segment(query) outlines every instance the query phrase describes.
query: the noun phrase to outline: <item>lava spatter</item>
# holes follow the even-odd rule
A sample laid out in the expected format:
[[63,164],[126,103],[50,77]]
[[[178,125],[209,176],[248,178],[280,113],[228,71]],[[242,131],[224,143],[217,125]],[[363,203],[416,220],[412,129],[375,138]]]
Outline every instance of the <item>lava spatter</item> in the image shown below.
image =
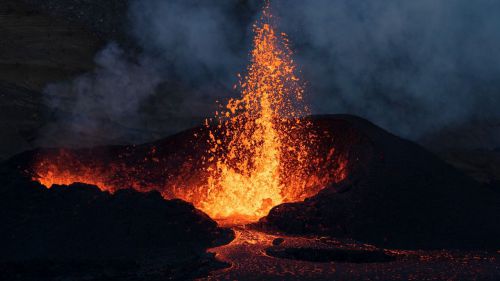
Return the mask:
[[286,201],[293,200],[304,193],[305,183],[305,166],[308,158],[308,149],[314,137],[301,137],[309,123],[300,119],[309,112],[303,101],[304,89],[298,76],[286,35],[277,31],[269,5],[266,4],[261,17],[254,26],[253,50],[251,52],[251,62],[244,77],[240,77],[241,98],[232,100],[216,115],[217,128],[224,128],[224,133],[216,132],[211,135],[210,158],[215,164],[210,172],[207,197],[202,208],[216,217],[225,217],[235,215],[241,215],[249,217],[262,217],[274,206]]

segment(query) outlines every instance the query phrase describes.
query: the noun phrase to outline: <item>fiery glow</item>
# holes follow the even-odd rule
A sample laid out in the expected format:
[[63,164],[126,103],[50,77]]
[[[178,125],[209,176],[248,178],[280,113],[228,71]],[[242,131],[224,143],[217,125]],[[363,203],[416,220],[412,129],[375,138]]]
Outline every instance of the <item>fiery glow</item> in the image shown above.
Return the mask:
[[[251,53],[251,61],[247,75],[240,80],[241,98],[230,100],[225,109],[217,113],[217,121],[225,131],[221,134],[211,134],[210,161],[215,161],[215,167],[211,169],[208,185],[208,194],[202,208],[217,217],[227,217],[235,214],[253,217],[260,217],[266,214],[272,207],[285,201],[297,200],[296,195],[304,192],[304,176],[305,162],[308,158],[307,143],[315,140],[314,135],[301,139],[299,131],[304,131],[309,124],[298,118],[309,112],[302,102],[303,89],[295,72],[295,67],[285,34],[276,32],[269,6],[266,6],[260,20],[254,27],[254,47]],[[214,136],[231,140],[225,146],[221,146],[225,141]],[[291,181],[286,179],[292,175],[299,178]],[[299,133],[292,136],[292,132]]]
[[340,153],[331,145],[335,140],[325,124],[314,125],[312,120],[303,117],[310,112],[303,102],[304,89],[298,77],[286,34],[277,31],[267,3],[261,17],[254,26],[254,37],[250,65],[237,87],[242,95],[239,99],[232,99],[199,131],[188,132],[168,138],[166,143],[138,146],[127,146],[121,150],[114,148],[107,150],[99,148],[82,151],[61,149],[42,153],[37,157],[33,170],[33,178],[49,188],[53,184],[68,184],[79,182],[96,185],[103,190],[112,192],[122,188],[132,188],[142,191],[159,190],[165,198],[180,198],[190,202],[214,218],[229,220],[254,220],[266,215],[271,208],[281,203],[302,200],[315,194],[329,183],[342,181],[346,176],[347,158],[345,152]]

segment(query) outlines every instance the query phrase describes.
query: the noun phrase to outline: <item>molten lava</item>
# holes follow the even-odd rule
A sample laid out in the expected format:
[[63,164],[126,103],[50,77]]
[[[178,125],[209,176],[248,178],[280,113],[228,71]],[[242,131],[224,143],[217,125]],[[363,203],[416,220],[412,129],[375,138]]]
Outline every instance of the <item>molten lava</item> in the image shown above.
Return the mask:
[[[295,67],[285,34],[276,32],[269,6],[267,4],[259,21],[254,27],[254,47],[251,53],[251,61],[247,75],[240,81],[241,99],[231,99],[224,110],[217,112],[217,121],[222,125],[217,128],[226,128],[223,134],[211,134],[210,161],[215,161],[215,167],[211,169],[208,185],[208,195],[201,208],[218,217],[227,217],[235,214],[253,217],[262,217],[274,206],[286,201],[297,200],[297,195],[304,193],[304,172],[309,153],[306,149],[315,138],[311,135],[308,139],[298,137],[303,135],[302,131],[308,126],[308,122],[301,122],[300,117],[309,112],[302,102],[303,88],[295,72]],[[222,147],[223,140],[217,139],[215,135],[230,139],[226,147]],[[290,181],[288,177],[299,177]]]
[[159,190],[165,198],[180,198],[190,202],[214,218],[219,219],[232,217],[254,220],[267,214],[272,207],[282,203],[302,200],[315,194],[329,183],[342,181],[346,176],[347,158],[346,152],[339,152],[331,145],[336,139],[329,133],[329,129],[314,125],[312,119],[304,118],[309,112],[303,101],[304,89],[298,76],[286,34],[278,33],[267,2],[260,18],[254,26],[253,48],[251,52],[251,63],[238,86],[242,96],[238,99],[231,99],[226,106],[217,111],[214,118],[206,121],[206,126],[196,131],[188,131],[152,145],[129,146],[120,150],[114,146],[109,149],[99,148],[82,151],[62,149],[43,152],[36,157],[33,169],[33,178],[49,188],[53,184],[68,184],[80,182],[96,185],[102,189],[113,192],[121,188],[132,188],[142,191]]

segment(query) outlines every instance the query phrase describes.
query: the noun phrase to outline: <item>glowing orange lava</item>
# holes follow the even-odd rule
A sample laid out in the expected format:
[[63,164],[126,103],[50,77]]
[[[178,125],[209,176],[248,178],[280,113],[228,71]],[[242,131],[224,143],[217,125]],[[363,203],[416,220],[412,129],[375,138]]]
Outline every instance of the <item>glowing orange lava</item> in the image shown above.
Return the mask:
[[[308,158],[307,142],[312,142],[315,137],[301,138],[300,132],[308,126],[307,122],[301,122],[300,118],[309,112],[302,102],[303,88],[295,72],[295,67],[285,34],[276,32],[269,6],[266,5],[261,18],[254,27],[254,47],[251,53],[251,61],[247,75],[240,80],[241,98],[230,100],[225,109],[217,113],[217,120],[226,131],[221,134],[211,134],[211,159],[217,164],[211,170],[208,185],[208,194],[202,208],[216,217],[225,217],[233,215],[260,217],[266,214],[274,206],[286,201],[300,199],[295,196],[288,198],[291,193],[303,193],[304,185],[302,171]],[[218,139],[214,136],[231,139],[226,146],[222,147],[223,140]],[[286,178],[294,176],[300,179],[290,181]],[[299,133],[292,136],[292,132]]]
[[314,126],[312,120],[304,117],[310,112],[303,102],[303,85],[298,77],[286,34],[278,33],[267,2],[260,18],[254,26],[254,38],[250,64],[245,75],[240,78],[239,89],[242,96],[238,99],[231,99],[226,106],[216,113],[215,118],[206,121],[206,126],[199,131],[189,131],[167,138],[164,143],[149,145],[73,150],[62,149],[43,152],[37,155],[33,169],[33,179],[48,187],[54,184],[68,184],[79,182],[97,185],[100,189],[113,192],[121,188],[133,188],[140,191],[159,190],[166,199],[179,198],[190,202],[213,218],[223,220],[255,220],[267,214],[272,207],[282,203],[302,200],[313,195],[330,183],[342,181],[346,176],[347,157],[332,147],[333,136],[329,133],[328,127]]

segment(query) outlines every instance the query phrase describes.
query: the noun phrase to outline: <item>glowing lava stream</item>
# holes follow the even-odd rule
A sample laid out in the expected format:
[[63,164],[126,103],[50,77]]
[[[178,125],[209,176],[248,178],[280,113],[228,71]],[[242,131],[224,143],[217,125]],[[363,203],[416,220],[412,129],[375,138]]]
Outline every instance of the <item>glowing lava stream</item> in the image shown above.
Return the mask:
[[[499,272],[499,257],[490,252],[482,251],[432,250],[404,250],[380,249],[372,245],[360,243],[346,238],[290,236],[276,233],[275,234],[262,232],[249,226],[239,225],[232,225],[236,237],[231,243],[208,250],[216,255],[218,260],[228,263],[229,267],[211,272],[208,276],[198,280],[491,280],[492,272]],[[287,258],[279,258],[268,255],[266,248],[279,247],[283,249],[319,249],[318,256],[336,249],[341,249],[354,251],[382,251],[386,254],[396,258],[396,260],[387,262],[352,262],[330,261],[318,262]],[[272,246],[275,238],[282,238],[283,242],[277,246]]]
[[[260,19],[254,27],[254,47],[251,53],[251,62],[246,76],[240,81],[242,99],[232,99],[222,111],[216,113],[216,120],[219,124],[218,128],[225,128],[225,132],[211,135],[210,161],[215,162],[215,167],[210,169],[207,198],[201,208],[214,217],[242,216],[256,218],[266,215],[272,207],[289,200],[298,199],[296,195],[304,193],[306,175],[304,175],[305,161],[308,157],[307,145],[313,138],[301,138],[296,135],[292,137],[292,131],[303,132],[309,125],[298,118],[308,113],[307,107],[302,104],[303,89],[295,73],[295,67],[285,34],[276,33],[268,2]],[[230,140],[226,147],[220,145],[225,141],[214,137],[217,135]],[[291,173],[297,177],[290,179]]]

